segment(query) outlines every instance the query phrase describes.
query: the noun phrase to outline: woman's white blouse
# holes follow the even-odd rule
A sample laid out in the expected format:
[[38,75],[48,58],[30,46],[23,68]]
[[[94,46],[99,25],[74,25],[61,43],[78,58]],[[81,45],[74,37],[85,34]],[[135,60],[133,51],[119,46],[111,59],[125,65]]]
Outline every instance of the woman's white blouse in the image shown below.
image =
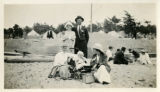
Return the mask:
[[54,61],[54,66],[60,65],[64,65],[66,63],[69,56],[69,54],[68,53],[60,52],[57,54],[56,55]]

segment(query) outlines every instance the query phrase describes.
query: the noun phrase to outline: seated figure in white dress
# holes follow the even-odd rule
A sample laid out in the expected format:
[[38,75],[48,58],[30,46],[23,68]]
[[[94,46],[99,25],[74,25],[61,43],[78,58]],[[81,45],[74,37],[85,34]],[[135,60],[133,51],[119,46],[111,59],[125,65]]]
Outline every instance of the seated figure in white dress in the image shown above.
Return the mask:
[[148,54],[148,52],[147,54],[145,50],[141,50],[140,57],[138,59],[139,62],[144,65],[148,64],[152,64],[152,63]]
[[111,69],[107,61],[107,57],[101,44],[97,43],[96,43],[93,48],[93,49],[95,53],[92,58],[91,61],[92,70],[94,71],[94,76],[96,80],[100,83],[106,84],[111,83],[110,74]]

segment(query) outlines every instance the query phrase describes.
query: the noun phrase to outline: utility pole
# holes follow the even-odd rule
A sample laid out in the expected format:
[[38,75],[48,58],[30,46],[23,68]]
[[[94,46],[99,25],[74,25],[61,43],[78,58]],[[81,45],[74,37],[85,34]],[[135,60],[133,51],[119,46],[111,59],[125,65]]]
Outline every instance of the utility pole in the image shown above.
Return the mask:
[[92,32],[92,2],[91,4],[91,15],[90,19],[91,17],[90,24],[90,32]]

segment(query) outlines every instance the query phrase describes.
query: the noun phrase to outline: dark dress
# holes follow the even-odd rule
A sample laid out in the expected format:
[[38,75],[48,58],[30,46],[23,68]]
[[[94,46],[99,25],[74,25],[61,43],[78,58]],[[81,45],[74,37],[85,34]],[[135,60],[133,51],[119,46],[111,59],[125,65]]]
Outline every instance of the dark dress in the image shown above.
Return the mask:
[[132,53],[133,54],[135,58],[139,58],[140,57],[139,53],[133,50]]
[[84,53],[84,57],[86,57],[87,59],[88,54],[88,50],[87,46],[89,39],[89,35],[87,30],[83,25],[79,33],[79,36],[78,33],[77,27],[78,26],[72,28],[72,29],[75,33],[76,37],[75,42],[75,47],[74,45],[75,50],[75,54],[77,54],[78,51],[82,51]]

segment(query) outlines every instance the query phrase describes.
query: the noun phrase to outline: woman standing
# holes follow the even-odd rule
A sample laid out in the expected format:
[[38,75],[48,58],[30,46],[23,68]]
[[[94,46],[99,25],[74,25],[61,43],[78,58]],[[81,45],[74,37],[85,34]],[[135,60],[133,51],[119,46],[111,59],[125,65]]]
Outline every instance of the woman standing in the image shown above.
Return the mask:
[[65,34],[63,38],[63,43],[66,43],[68,46],[70,52],[73,53],[74,53],[74,49],[75,39],[75,32],[72,31],[72,28],[73,26],[71,22],[67,22],[65,26],[66,29]]
[[107,62],[107,57],[104,52],[103,48],[101,44],[96,43],[93,48],[93,49],[95,53],[92,58],[91,63],[92,69],[94,72],[94,76],[97,81],[103,84],[107,83],[107,84],[111,82],[110,78],[110,74],[109,74],[111,70],[111,69]]

